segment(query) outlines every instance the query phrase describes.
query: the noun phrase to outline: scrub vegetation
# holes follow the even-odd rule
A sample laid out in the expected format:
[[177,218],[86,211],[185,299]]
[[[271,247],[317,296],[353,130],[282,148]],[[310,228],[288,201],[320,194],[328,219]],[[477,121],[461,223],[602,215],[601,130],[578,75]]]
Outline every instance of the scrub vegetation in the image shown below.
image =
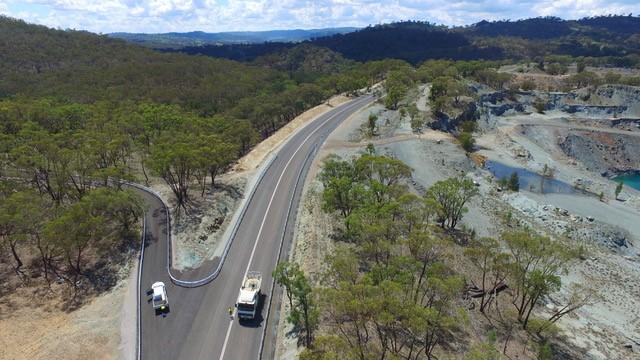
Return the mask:
[[[395,60],[358,64],[330,54],[324,61],[317,62],[318,54],[314,49],[293,52],[282,60],[272,59],[269,66],[241,64],[233,61],[158,52],[87,32],[54,30],[1,16],[0,29],[4,39],[0,44],[0,200],[0,232],[3,256],[7,261],[2,276],[10,288],[30,284],[58,293],[72,304],[79,304],[86,295],[106,290],[115,284],[115,278],[105,279],[107,268],[128,260],[138,246],[138,220],[145,209],[140,198],[122,185],[122,181],[148,182],[155,177],[163,179],[173,192],[178,207],[187,212],[193,192],[204,195],[207,188],[216,187],[216,178],[252,147],[304,111],[321,103],[334,94],[352,91],[378,83],[393,69],[409,65]],[[50,282],[68,284],[69,294],[57,292]]]
[[[324,189],[322,194],[324,210],[340,219],[336,251],[327,258],[326,271],[319,286],[312,291],[308,312],[319,315],[321,327],[311,336],[317,323],[301,322],[294,316],[289,319],[304,330],[307,349],[301,354],[300,359],[369,359],[373,358],[434,359],[438,353],[464,341],[471,311],[477,311],[493,323],[491,333],[501,333],[502,344],[491,341],[473,346],[467,355],[476,358],[495,358],[505,351],[515,326],[529,333],[532,339],[544,345],[547,337],[557,331],[553,325],[560,319],[589,301],[589,292],[577,292],[570,302],[546,318],[532,316],[533,311],[540,306],[542,298],[561,289],[561,275],[580,254],[580,250],[523,228],[506,231],[498,238],[478,238],[456,226],[467,210],[466,203],[478,194],[477,188],[467,178],[451,178],[437,182],[422,196],[412,193],[408,185],[413,170],[401,161],[389,157],[364,154],[351,160],[331,158],[325,162],[320,176]],[[307,299],[310,291],[291,290],[304,276],[296,265],[293,271],[285,271],[291,264],[279,265],[277,280],[290,292],[304,294]],[[459,260],[464,262],[475,271],[475,277],[460,271]]]

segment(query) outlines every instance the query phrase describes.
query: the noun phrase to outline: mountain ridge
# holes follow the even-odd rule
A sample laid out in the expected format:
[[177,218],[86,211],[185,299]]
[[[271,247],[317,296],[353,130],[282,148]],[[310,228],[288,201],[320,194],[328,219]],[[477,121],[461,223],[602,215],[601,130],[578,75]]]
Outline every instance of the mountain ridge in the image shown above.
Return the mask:
[[188,32],[144,33],[117,32],[107,34],[108,37],[120,39],[148,47],[159,47],[172,48],[188,46],[229,44],[239,44],[271,42],[299,42],[315,38],[351,32],[358,30],[360,28],[352,27],[337,27],[333,28],[301,29],[266,30],[264,31],[239,31],[217,32],[192,31]]
[[[352,32],[311,39],[302,43],[328,48],[341,54],[349,60],[364,61],[392,58],[404,60],[414,64],[430,59],[477,60],[530,59],[552,55],[561,55],[594,57],[640,55],[640,16],[615,16],[587,17],[577,20],[565,20],[555,17],[541,17],[512,21],[505,20],[489,22],[483,21],[467,26],[450,27],[419,21],[406,21],[370,26]],[[251,61],[256,58],[292,46],[291,43],[270,42],[259,44],[189,46],[176,50],[193,55],[197,54],[243,61]]]

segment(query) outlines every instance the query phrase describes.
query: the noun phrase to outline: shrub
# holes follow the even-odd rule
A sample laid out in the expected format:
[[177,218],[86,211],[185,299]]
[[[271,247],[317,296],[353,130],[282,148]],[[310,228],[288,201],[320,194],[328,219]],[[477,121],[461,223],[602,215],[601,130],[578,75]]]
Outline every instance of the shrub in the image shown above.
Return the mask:
[[475,144],[475,140],[470,132],[463,132],[459,135],[458,140],[459,140],[462,147],[466,152],[472,152],[474,148]]
[[536,99],[533,104],[534,107],[537,113],[544,114],[544,112],[546,108],[546,103],[541,99]]
[[520,184],[519,183],[519,178],[518,173],[514,171],[511,175],[508,182],[508,186],[509,190],[514,191],[519,191]]
[[477,125],[476,122],[468,120],[463,122],[462,121],[461,127],[462,131],[468,133],[473,133],[476,129]]

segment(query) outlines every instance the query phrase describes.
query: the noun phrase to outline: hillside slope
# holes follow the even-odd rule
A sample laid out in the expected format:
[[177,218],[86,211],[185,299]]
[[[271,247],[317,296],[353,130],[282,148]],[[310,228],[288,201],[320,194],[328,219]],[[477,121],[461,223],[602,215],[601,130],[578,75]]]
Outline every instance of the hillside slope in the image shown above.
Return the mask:
[[0,46],[0,98],[15,95],[27,95],[31,97],[49,96],[77,102],[136,100],[146,100],[165,103],[177,103],[208,114],[231,108],[241,98],[257,93],[259,89],[270,86],[281,77],[278,73],[265,68],[254,67],[227,60],[188,56],[183,54],[165,54],[87,32],[55,30],[0,16],[0,31],[3,35]]

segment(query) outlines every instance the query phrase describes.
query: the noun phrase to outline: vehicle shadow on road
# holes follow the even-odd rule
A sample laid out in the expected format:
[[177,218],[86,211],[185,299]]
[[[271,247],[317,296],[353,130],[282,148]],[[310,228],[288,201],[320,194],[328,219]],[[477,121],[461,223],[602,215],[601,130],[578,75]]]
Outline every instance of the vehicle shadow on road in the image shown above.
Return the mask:
[[261,327],[264,320],[263,313],[264,304],[266,303],[267,295],[260,293],[260,299],[258,308],[256,312],[256,317],[253,319],[238,319],[241,326],[248,327],[256,328]]

